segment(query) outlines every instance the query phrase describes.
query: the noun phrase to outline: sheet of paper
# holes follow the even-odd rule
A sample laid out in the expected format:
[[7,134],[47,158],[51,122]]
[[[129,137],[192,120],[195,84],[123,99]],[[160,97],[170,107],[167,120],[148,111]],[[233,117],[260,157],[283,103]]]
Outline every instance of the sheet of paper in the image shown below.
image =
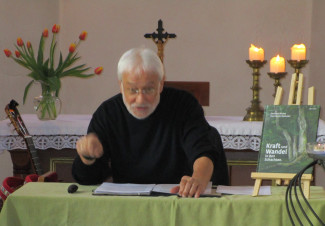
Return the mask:
[[[159,184],[155,185],[152,191],[155,192],[166,193],[170,193],[171,188],[172,188],[179,185],[180,184]],[[211,194],[212,182],[208,182],[210,183],[208,184],[206,189],[203,194]]]
[[[252,195],[254,187],[255,186],[224,186],[218,185],[216,191],[218,193],[227,194],[246,195]],[[257,195],[271,195],[271,187],[269,186],[261,186],[259,190],[259,194]]]

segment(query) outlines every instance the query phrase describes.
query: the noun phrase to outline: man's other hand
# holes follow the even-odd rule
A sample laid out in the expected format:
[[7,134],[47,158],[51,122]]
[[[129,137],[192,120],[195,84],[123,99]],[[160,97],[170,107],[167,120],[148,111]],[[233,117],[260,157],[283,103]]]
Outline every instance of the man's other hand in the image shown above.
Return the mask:
[[200,180],[199,179],[188,176],[183,176],[181,180],[180,185],[172,188],[170,191],[172,193],[177,193],[182,197],[193,197],[197,198],[204,192],[206,188],[208,183],[204,182],[203,182]]
[[214,166],[212,160],[207,157],[203,156],[195,160],[193,167],[193,172],[192,177],[188,176],[183,176],[181,179],[179,186],[172,188],[170,192],[173,193],[178,193],[180,196],[185,197],[192,197],[199,198],[200,196],[205,190],[211,178],[213,171]]
[[96,135],[92,133],[88,134],[89,135],[84,136],[78,140],[76,144],[77,152],[79,155],[81,159],[84,164],[89,165],[93,164],[97,158],[100,158],[103,154],[103,148],[101,143]]

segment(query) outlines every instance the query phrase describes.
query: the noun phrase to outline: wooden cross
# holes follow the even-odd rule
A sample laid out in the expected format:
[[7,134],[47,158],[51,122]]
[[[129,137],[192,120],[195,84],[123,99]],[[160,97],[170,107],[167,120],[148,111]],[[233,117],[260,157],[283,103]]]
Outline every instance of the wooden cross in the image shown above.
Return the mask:
[[163,62],[164,54],[164,46],[166,42],[167,42],[169,38],[176,38],[176,34],[171,34],[166,32],[164,33],[163,34],[163,30],[164,32],[163,23],[161,19],[158,22],[158,28],[156,29],[158,33],[153,32],[153,33],[144,35],[145,38],[151,38],[156,44],[158,48],[158,55],[162,62]]

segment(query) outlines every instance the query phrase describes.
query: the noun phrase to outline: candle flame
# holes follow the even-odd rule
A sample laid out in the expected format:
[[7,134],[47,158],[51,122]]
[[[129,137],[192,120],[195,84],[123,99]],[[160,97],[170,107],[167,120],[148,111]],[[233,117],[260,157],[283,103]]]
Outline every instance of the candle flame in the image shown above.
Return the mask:
[[280,58],[279,53],[276,58],[276,61],[280,61]]
[[252,47],[254,51],[257,52],[263,48],[259,48],[255,46],[252,44],[251,45],[251,49]]
[[278,61],[282,61],[285,59],[278,54],[277,56],[272,58],[271,61],[275,62],[274,61],[280,62]]
[[298,44],[300,45],[296,44],[295,45],[294,44],[292,48],[305,49],[306,48],[304,44]]

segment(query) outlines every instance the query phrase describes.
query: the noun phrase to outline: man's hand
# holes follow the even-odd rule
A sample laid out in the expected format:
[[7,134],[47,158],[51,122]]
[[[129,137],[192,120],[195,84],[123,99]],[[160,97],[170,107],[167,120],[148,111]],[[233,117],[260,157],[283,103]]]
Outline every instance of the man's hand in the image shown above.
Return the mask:
[[78,140],[76,144],[77,152],[79,155],[81,159],[84,164],[89,165],[93,164],[95,162],[96,158],[100,158],[103,154],[103,148],[101,143],[98,138],[95,134],[89,134],[85,136],[84,136]]
[[185,197],[193,197],[198,198],[205,190],[211,178],[213,171],[213,167],[214,167],[213,163],[210,158],[206,157],[200,157],[194,162],[193,169],[193,173],[192,177],[188,176],[183,176],[181,180],[180,185],[175,187],[171,189],[170,193],[178,193],[180,196]]

